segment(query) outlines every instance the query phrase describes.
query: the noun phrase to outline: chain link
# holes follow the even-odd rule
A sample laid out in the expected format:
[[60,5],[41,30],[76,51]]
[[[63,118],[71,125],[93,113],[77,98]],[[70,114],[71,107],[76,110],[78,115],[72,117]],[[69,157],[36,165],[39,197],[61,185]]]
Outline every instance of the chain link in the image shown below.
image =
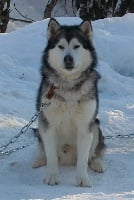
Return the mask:
[[105,136],[105,139],[114,139],[118,138],[119,139],[123,139],[134,138],[134,134],[132,133],[133,134],[120,135],[120,134],[113,136],[115,135],[110,136],[109,134],[109,136]]
[[29,122],[23,127],[22,128],[18,134],[11,138],[9,142],[4,145],[0,146],[0,156],[3,156],[8,155],[19,150],[23,149],[28,146],[30,145],[25,145],[18,147],[17,147],[10,149],[6,150],[10,144],[11,144],[15,143],[18,138],[25,133],[26,133],[29,128],[33,123],[34,122],[36,121],[41,111],[46,107],[50,105],[50,101],[49,103],[41,103],[41,107],[39,112],[35,113],[31,118]]
[[23,127],[22,128],[18,134],[11,138],[9,142],[4,145],[0,146],[0,156],[8,155],[12,153],[13,152],[15,152],[26,147],[27,146],[29,145],[25,145],[18,147],[16,147],[12,149],[6,150],[10,144],[11,144],[15,143],[18,138],[23,134],[26,133],[26,132],[32,124],[34,122],[35,122],[38,117],[39,113],[35,113],[27,124]]
[[4,156],[9,155],[12,153],[25,148],[26,147],[30,145],[22,145],[24,146],[17,147],[4,151],[0,151],[0,156]]

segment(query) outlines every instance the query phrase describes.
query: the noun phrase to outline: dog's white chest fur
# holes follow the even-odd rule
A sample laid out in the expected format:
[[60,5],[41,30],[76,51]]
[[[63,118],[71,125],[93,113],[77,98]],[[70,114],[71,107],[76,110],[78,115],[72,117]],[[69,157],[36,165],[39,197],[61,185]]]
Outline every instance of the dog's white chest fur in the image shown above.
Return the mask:
[[[80,129],[88,129],[89,128],[89,124],[92,120],[96,107],[96,101],[94,100],[92,100],[88,102],[84,102],[80,103],[76,102],[69,101],[71,102],[63,102],[56,100],[52,100],[50,106],[44,111],[47,118],[49,122],[53,122],[50,125],[53,130],[58,138],[58,145],[62,146],[60,145],[68,144],[72,146],[76,145],[76,134],[79,128]],[[86,130],[86,131],[87,133],[88,130]],[[85,130],[83,130],[84,131],[85,133]]]

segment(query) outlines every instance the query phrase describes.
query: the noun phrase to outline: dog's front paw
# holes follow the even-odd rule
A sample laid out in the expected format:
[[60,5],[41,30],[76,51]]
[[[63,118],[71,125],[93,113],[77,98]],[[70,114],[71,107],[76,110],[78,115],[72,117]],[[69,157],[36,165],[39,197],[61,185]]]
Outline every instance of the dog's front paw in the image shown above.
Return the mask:
[[88,174],[82,176],[78,174],[77,174],[76,178],[76,182],[77,186],[86,187],[90,187],[91,185],[90,181],[89,180]]
[[44,181],[46,184],[51,185],[55,185],[59,184],[59,175],[60,174],[56,173],[52,172],[54,173],[48,173]]

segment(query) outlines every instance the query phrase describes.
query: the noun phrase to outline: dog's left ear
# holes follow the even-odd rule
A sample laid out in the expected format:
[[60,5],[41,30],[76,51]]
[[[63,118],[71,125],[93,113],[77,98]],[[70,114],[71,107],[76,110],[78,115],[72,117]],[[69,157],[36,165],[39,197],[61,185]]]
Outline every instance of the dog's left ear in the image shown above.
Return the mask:
[[80,29],[84,34],[84,35],[90,39],[92,39],[93,33],[91,22],[92,21],[86,20],[82,22],[79,27]]
[[60,28],[60,24],[55,20],[57,19],[51,18],[48,25],[47,33],[48,39],[49,39],[57,33]]

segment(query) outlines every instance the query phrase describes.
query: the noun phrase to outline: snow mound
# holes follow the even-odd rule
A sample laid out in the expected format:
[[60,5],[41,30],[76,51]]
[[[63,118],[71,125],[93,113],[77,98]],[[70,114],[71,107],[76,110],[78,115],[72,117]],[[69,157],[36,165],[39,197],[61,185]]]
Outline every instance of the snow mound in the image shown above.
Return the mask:
[[109,63],[110,63],[110,65],[115,71],[124,76],[129,76],[134,78],[134,64],[133,60],[134,54],[134,29],[132,28],[134,25],[134,14],[128,14],[121,18],[119,17],[113,18],[109,18],[102,20],[95,21],[94,24],[95,38],[96,40],[99,57]]
[[[28,146],[22,150],[5,157],[0,157],[1,168],[0,169],[0,192],[2,200],[35,199],[59,200],[62,199],[92,199],[96,200],[103,199],[111,200],[121,199],[123,200],[134,199],[134,175],[133,171],[134,161],[133,156],[134,150],[133,143],[133,139],[120,139],[106,140],[107,148],[105,162],[107,169],[104,174],[99,174],[89,171],[89,175],[93,184],[92,188],[83,188],[75,187],[75,167],[61,167],[61,184],[53,188],[42,183],[46,171],[43,167],[34,171],[31,167],[33,160],[38,151],[37,148],[37,142],[30,130],[18,140],[11,148],[17,146],[27,144]],[[100,109],[99,116],[101,121],[101,125],[104,135],[121,135],[134,133],[134,81],[134,14],[128,14],[121,18],[114,18],[99,20],[93,22],[94,38],[94,42],[98,55],[99,62],[97,68],[102,77],[99,83],[99,89]],[[4,144],[24,126],[35,112],[35,101],[40,79],[39,68],[40,70],[40,59],[44,48],[46,44],[46,31],[48,19],[28,25],[21,29],[8,34],[0,34],[0,45],[1,43],[0,53],[1,57],[0,62],[0,136],[0,146]],[[62,24],[78,24],[82,21],[77,17],[56,18]]]

